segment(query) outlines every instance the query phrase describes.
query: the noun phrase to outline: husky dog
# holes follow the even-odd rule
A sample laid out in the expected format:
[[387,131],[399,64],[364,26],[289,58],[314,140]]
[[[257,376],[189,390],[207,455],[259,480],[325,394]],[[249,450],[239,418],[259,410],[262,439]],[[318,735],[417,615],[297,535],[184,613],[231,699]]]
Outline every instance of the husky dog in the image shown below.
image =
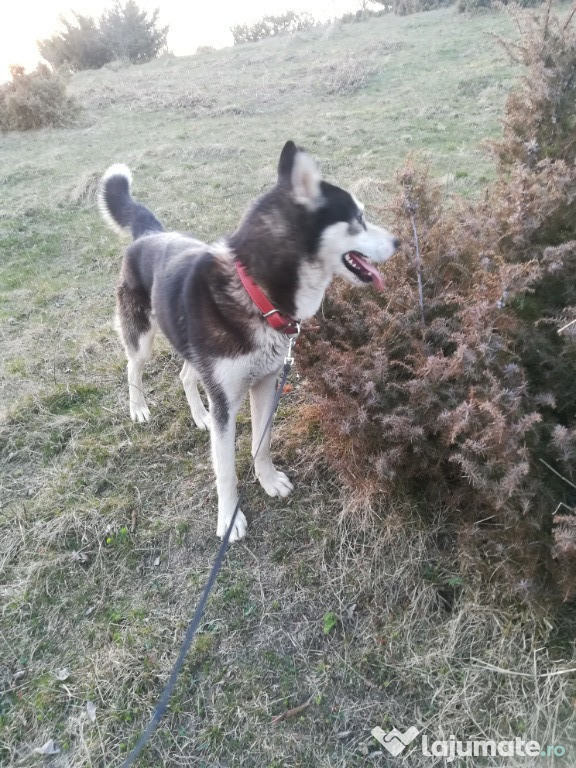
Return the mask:
[[[289,140],[280,153],[277,184],[255,202],[232,235],[210,247],[186,234],[167,232],[152,212],[131,197],[131,173],[125,165],[112,165],[102,178],[97,201],[104,220],[116,230],[130,230],[133,240],[125,252],[117,292],[117,327],[127,355],[130,414],[134,421],[145,422],[151,417],[142,389],[142,369],[151,352],[155,332],[158,326],[185,361],[180,376],[196,427],[211,430],[211,442],[218,497],[217,536],[224,537],[238,501],[235,467],[235,431],[237,414],[246,393],[250,393],[253,456],[256,452],[273,402],[277,377],[287,352],[289,337],[300,329],[298,324],[316,314],[331,279],[338,276],[357,286],[383,287],[381,276],[370,262],[383,263],[393,255],[399,244],[389,232],[366,221],[361,203],[350,193],[323,180],[312,157]],[[255,474],[268,495],[286,497],[294,488],[286,475],[275,468],[270,457],[270,426],[255,458]],[[246,518],[239,509],[229,540],[239,540],[246,534]],[[206,393],[210,411],[205,408],[197,389],[200,380]]]

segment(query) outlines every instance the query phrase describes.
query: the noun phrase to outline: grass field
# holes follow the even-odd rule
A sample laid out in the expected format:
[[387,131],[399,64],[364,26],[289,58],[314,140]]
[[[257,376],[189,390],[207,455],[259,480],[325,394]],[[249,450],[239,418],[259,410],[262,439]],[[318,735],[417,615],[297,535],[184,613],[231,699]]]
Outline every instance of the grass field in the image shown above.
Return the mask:
[[[161,341],[145,378],[154,417],[146,427],[129,422],[123,355],[113,329],[114,291],[121,245],[100,220],[93,201],[97,179],[111,162],[125,162],[134,170],[134,191],[167,224],[211,241],[232,230],[249,202],[274,180],[277,156],[289,137],[314,153],[326,177],[352,189],[385,222],[385,203],[394,192],[394,172],[410,152],[422,152],[450,195],[479,195],[493,171],[481,140],[498,134],[506,93],[517,74],[492,35],[515,35],[514,25],[504,13],[465,18],[449,10],[400,18],[391,16],[184,58],[165,57],[148,65],[79,73],[68,87],[84,108],[76,128],[0,136],[0,761],[1,765],[119,766],[148,720],[170,670],[216,551],[216,506],[207,435],[194,431],[178,376],[179,360]],[[517,767],[575,765],[574,640],[564,624],[520,607],[505,612],[492,607],[491,595],[462,579],[443,547],[441,525],[426,523],[397,499],[381,512],[379,525],[352,523],[343,513],[338,478],[311,473],[304,449],[282,450],[283,437],[298,427],[298,387],[282,406],[273,447],[278,463],[288,468],[297,490],[289,500],[270,500],[251,482],[245,506],[250,525],[248,538],[232,547],[167,714],[138,765],[281,768],[445,765],[444,757],[427,757],[411,746],[402,757],[390,757],[370,735],[371,728],[415,727],[434,739],[523,739],[566,748],[565,757],[458,758],[454,765]],[[239,476],[248,467],[250,434],[246,416],[241,416],[238,433]],[[44,759],[32,752],[51,738],[60,752]]]

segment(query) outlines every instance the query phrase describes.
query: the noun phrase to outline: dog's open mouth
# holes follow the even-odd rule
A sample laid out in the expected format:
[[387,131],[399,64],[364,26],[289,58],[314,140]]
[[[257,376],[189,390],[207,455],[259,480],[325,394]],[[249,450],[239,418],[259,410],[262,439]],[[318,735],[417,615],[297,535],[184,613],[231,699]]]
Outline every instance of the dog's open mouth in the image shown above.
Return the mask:
[[378,290],[383,290],[384,284],[381,276],[377,269],[368,263],[365,257],[355,251],[351,251],[344,254],[342,258],[345,267],[363,282],[368,283],[373,283]]

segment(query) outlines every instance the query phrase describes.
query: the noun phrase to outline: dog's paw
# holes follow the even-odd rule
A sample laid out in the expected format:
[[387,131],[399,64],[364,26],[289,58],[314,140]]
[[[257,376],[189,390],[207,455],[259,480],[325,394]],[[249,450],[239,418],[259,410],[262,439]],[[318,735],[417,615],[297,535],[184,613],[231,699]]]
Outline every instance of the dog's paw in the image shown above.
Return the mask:
[[131,404],[130,408],[130,412],[131,418],[134,422],[143,423],[149,421],[151,416],[150,411],[146,404]]
[[265,472],[261,472],[257,474],[258,480],[265,491],[268,495],[273,497],[277,496],[283,498],[289,495],[292,491],[294,486],[286,475],[282,472],[273,468]]
[[[245,516],[240,509],[238,510],[231,533],[229,540],[230,542],[234,542],[244,538],[247,528],[247,522]],[[230,523],[231,515],[224,518],[219,517],[217,529],[217,536],[221,539],[223,539]]]
[[210,415],[208,411],[204,409],[203,411],[192,412],[192,418],[197,428],[203,431],[210,431],[211,426],[211,422]]

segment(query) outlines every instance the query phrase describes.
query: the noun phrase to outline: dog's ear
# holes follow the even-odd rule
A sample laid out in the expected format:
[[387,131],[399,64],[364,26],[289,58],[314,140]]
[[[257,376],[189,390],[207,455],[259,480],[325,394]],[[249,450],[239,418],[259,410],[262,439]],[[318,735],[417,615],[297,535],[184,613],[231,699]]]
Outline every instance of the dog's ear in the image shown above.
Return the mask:
[[311,211],[319,207],[322,198],[320,185],[321,175],[314,161],[310,155],[295,145],[293,141],[288,141],[283,148],[279,161],[278,172],[279,181],[290,185],[296,202],[303,205]]
[[278,175],[279,181],[286,181],[290,182],[295,157],[298,152],[298,149],[293,141],[289,140],[285,144],[280,156],[278,167]]

